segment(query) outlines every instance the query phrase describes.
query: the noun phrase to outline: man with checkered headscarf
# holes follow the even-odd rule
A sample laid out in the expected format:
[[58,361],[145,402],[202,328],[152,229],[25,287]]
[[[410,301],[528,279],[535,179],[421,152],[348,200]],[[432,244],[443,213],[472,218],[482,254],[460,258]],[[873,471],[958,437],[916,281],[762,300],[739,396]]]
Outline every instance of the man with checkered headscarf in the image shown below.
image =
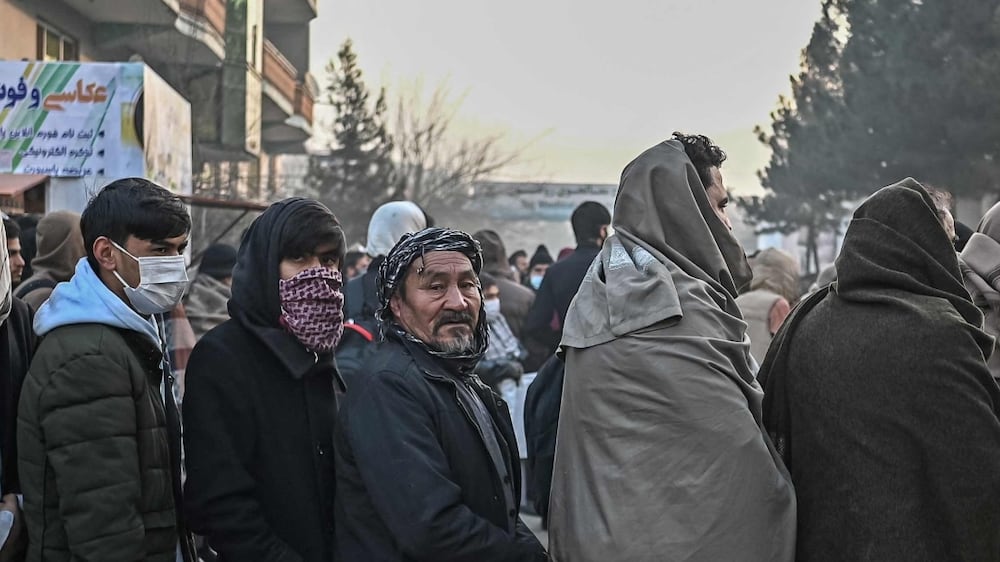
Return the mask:
[[389,253],[379,269],[378,288],[381,307],[378,314],[382,343],[363,368],[364,376],[349,388],[335,432],[337,485],[336,514],[338,556],[345,560],[481,560],[546,561],[544,549],[518,517],[519,469],[517,445],[506,404],[472,373],[489,344],[478,275],[483,263],[479,245],[468,233],[433,227],[402,238]]

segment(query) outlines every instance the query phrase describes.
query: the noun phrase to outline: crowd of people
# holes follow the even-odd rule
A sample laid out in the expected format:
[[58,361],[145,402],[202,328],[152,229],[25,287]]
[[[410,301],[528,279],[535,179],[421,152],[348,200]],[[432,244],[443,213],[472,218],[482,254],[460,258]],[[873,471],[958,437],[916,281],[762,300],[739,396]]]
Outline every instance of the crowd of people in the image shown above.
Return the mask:
[[[510,252],[497,230],[466,232],[439,225],[413,202],[393,201],[376,209],[362,246],[346,239],[335,211],[311,199],[291,198],[270,205],[243,234],[239,248],[215,243],[188,261],[191,218],[179,197],[143,178],[121,179],[104,186],[81,214],[55,211],[34,222],[4,219],[0,247],[0,431],[0,561],[94,560],[320,562],[353,561],[1000,560],[1000,210],[998,203],[972,232],[955,223],[948,193],[909,178],[877,191],[856,209],[837,259],[806,291],[795,258],[776,248],[747,255],[732,233],[721,167],[727,155],[705,136],[677,134],[637,156],[624,170],[613,213],[597,202],[584,202],[569,217],[577,245],[552,255],[546,246]],[[521,518],[526,511],[541,517],[549,532],[544,546]]]

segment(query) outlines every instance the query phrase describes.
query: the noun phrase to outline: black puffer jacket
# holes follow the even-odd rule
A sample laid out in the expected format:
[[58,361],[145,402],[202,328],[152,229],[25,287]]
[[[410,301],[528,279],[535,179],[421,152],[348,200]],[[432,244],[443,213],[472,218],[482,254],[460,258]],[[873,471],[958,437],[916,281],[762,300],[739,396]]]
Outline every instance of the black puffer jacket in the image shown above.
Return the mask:
[[186,467],[185,504],[192,530],[204,536],[223,561],[328,562],[334,558],[333,502],[335,478],[332,435],[337,407],[336,387],[342,385],[331,354],[316,356],[278,325],[280,310],[278,286],[281,241],[294,225],[294,212],[316,202],[292,198],[271,206],[250,228],[239,251],[229,307],[232,319],[207,333],[195,347],[187,367],[184,406]]
[[458,397],[459,380],[417,345],[403,343],[392,333],[367,368],[369,373],[348,394],[336,428],[338,560],[346,561],[472,561],[508,562],[546,561],[544,549],[518,517],[505,506],[505,487],[513,487],[513,498],[520,498],[520,474],[516,441],[506,404],[481,383],[474,388],[490,414],[510,473],[498,474],[472,416]]

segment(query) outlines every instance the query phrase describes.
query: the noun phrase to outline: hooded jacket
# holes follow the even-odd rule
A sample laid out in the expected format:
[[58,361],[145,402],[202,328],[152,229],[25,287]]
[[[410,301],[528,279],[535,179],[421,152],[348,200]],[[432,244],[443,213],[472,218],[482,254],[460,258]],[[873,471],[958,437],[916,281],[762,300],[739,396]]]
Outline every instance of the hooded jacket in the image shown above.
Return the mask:
[[783,251],[773,248],[769,248],[762,251],[751,260],[754,275],[749,291],[736,298],[748,326],[748,333],[751,343],[751,353],[757,362],[762,361],[773,336],[781,323],[799,299],[799,268],[794,258]]
[[86,259],[80,261],[70,282],[59,285],[35,316],[34,329],[42,340],[26,378],[20,398],[17,432],[20,474],[29,542],[28,561],[125,560],[174,561],[179,536],[185,561],[194,561],[191,541],[178,508],[180,501],[180,425],[171,392],[164,402],[164,362],[160,335],[153,319],[142,318],[100,281]]
[[73,276],[78,261],[86,255],[83,238],[80,228],[80,214],[68,211],[57,211],[45,215],[39,222],[36,228],[37,253],[32,262],[32,276],[22,281],[19,290],[34,285],[39,287],[27,292],[19,291],[18,296],[34,310],[37,310],[53,291],[55,284],[67,281]]
[[523,327],[535,298],[535,292],[515,281],[514,276],[507,261],[505,245],[499,235],[491,230],[483,230],[475,233],[474,238],[479,241],[483,251],[484,262],[483,270],[496,278],[501,300],[501,313],[506,319],[511,331],[516,338],[522,339]]
[[992,207],[985,215],[977,228],[977,232],[971,235],[960,255],[960,267],[963,274],[964,283],[971,296],[973,302],[984,314],[983,330],[996,339],[988,363],[988,367],[994,379],[1000,381],[1000,338],[1000,318],[1000,203]]
[[549,510],[550,553],[558,562],[694,560],[791,561],[794,549],[795,505],[793,491],[780,460],[770,449],[760,423],[761,389],[755,381],[744,324],[734,298],[751,277],[741,246],[713,211],[696,170],[678,141],[666,141],[642,153],[624,170],[613,216],[614,231],[587,273],[568,312],[562,338],[566,364]]
[[344,289],[345,297],[344,311],[346,320],[358,322],[365,320],[373,320],[380,305],[377,292],[376,277],[380,266],[385,257],[403,235],[420,231],[427,228],[426,217],[420,207],[410,201],[394,201],[382,205],[373,213],[368,226],[366,252],[373,259],[365,274],[347,282]]
[[797,559],[805,561],[874,560],[996,560],[1000,553],[1000,392],[984,364],[993,342],[979,327],[983,318],[965,290],[952,244],[937,218],[933,201],[918,183],[909,178],[870,196],[855,212],[836,263],[838,280],[804,300],[775,337],[759,373],[765,383],[764,420],[768,431],[791,472],[798,503]]
[[205,273],[199,273],[192,283],[184,301],[184,308],[186,316],[194,333],[195,338],[199,339],[216,326],[229,319],[228,308],[228,301],[231,295],[231,288],[221,281]]
[[404,234],[421,231],[427,227],[426,216],[420,207],[410,201],[394,201],[382,205],[374,212],[370,220],[367,235],[366,252],[370,257],[386,256]]
[[239,249],[228,310],[232,318],[207,334],[197,343],[188,363],[184,404],[186,465],[185,504],[193,531],[204,536],[223,561],[330,562],[334,551],[334,501],[333,429],[337,406],[336,388],[344,389],[331,354],[316,355],[280,326],[279,268],[282,240],[296,227],[295,213],[318,202],[294,197],[272,205],[251,225]]

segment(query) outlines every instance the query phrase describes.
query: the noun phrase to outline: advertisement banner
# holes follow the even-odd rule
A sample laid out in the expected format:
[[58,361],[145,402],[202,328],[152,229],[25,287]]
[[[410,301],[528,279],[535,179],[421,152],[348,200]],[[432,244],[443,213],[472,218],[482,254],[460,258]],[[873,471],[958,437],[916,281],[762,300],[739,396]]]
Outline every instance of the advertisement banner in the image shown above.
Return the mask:
[[81,184],[91,188],[122,177],[144,176],[178,193],[191,193],[191,128],[189,103],[143,63],[121,63],[0,61],[0,173],[47,175],[54,178],[78,178]]

